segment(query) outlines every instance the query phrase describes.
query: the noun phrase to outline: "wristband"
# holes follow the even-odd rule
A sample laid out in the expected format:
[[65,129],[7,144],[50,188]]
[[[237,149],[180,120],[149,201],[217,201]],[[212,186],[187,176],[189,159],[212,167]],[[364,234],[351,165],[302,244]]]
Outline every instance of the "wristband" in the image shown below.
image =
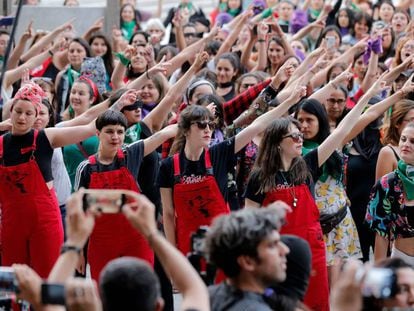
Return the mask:
[[60,254],[63,254],[69,251],[71,251],[76,252],[79,256],[80,254],[82,250],[83,249],[76,246],[63,244],[61,248]]
[[130,60],[125,57],[123,53],[115,53],[115,55],[126,68],[130,63]]
[[151,80],[150,75],[149,77],[148,69],[145,73],[146,78],[149,80]]
[[48,53],[51,54],[49,55],[53,57],[54,55],[54,53],[50,50],[48,50]]
[[264,19],[272,15],[272,8],[268,8],[261,13],[261,18]]
[[265,42],[267,41],[264,39],[258,39],[257,41],[260,43]]

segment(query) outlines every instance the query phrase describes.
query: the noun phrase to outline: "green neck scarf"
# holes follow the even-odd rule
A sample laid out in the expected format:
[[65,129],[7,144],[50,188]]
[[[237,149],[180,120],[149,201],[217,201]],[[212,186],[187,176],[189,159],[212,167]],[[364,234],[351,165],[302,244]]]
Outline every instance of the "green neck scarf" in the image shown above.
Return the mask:
[[141,125],[140,123],[136,123],[127,129],[125,135],[125,139],[124,143],[126,144],[130,144],[140,139],[141,133]]
[[[304,140],[303,142],[302,151],[302,155],[306,155],[307,154],[311,151],[318,147],[320,145],[317,143],[312,141]],[[326,168],[326,165],[322,165],[322,174],[319,178],[320,182],[324,182],[328,179],[329,175]]]
[[122,22],[122,29],[124,37],[128,40],[130,40],[134,32],[136,24],[136,23],[134,20],[129,22]]
[[395,172],[401,180],[403,184],[404,190],[404,192],[408,200],[414,200],[414,166],[406,164],[406,163],[401,160],[398,163],[398,164],[397,168]]
[[228,9],[227,13],[233,16],[234,18],[240,11],[240,9],[236,8],[238,9]]
[[321,10],[317,10],[310,8],[309,9],[309,10],[311,17],[317,19],[321,12]]
[[69,65],[67,71],[67,75],[69,84],[69,88],[71,88],[75,80],[80,76],[80,72],[79,72],[74,69],[73,69],[71,65]]

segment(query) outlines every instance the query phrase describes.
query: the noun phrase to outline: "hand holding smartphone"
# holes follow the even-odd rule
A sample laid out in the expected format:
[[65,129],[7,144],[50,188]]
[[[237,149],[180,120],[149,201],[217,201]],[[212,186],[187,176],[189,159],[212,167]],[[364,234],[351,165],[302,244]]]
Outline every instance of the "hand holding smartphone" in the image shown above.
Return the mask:
[[134,192],[129,190],[119,190],[97,189],[84,189],[83,192],[83,207],[84,211],[90,210],[92,213],[101,214],[113,214],[120,213],[123,205],[129,201],[133,201],[133,196],[138,194]]

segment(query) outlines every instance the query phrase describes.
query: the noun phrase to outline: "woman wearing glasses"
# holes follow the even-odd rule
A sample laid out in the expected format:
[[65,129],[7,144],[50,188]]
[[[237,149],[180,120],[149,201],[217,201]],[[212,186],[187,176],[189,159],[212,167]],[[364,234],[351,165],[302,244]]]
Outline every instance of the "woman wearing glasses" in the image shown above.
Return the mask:
[[211,137],[215,127],[214,116],[207,108],[200,106],[189,106],[181,114],[178,128],[178,132],[171,151],[172,156],[164,160],[161,165],[159,179],[164,216],[164,226],[167,239],[185,254],[191,250],[190,241],[191,234],[196,231],[200,226],[209,225],[214,217],[220,214],[229,213],[228,201],[228,173],[235,168],[235,154],[260,133],[276,118],[281,116],[305,94],[305,87],[300,87],[292,93],[291,97],[274,109],[256,119],[253,123],[235,136],[209,148]]
[[255,207],[266,206],[274,201],[281,200],[292,206],[292,212],[287,214],[287,224],[281,229],[284,234],[295,234],[307,240],[312,248],[312,268],[315,272],[311,277],[307,293],[305,297],[305,304],[314,310],[329,310],[328,291],[328,281],[326,265],[325,244],[323,240],[323,235],[319,221],[319,213],[312,194],[314,190],[313,180],[317,180],[323,174],[322,166],[337,148],[341,146],[349,132],[354,126],[369,99],[384,87],[380,79],[361,99],[358,103],[345,117],[335,130],[317,147],[302,157],[303,135],[300,131],[300,123],[294,119],[286,118],[275,120],[266,130],[261,142],[258,155],[246,191],[246,207]]

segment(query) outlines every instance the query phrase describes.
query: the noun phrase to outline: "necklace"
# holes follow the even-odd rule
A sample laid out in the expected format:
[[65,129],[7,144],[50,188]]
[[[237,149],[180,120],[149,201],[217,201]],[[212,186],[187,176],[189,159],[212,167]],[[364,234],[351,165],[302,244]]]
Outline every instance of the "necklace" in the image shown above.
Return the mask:
[[283,171],[279,171],[281,176],[283,180],[284,186],[286,186],[290,193],[293,199],[292,205],[294,209],[295,207],[296,209],[298,200],[296,196],[294,185],[290,186],[290,184],[288,183]]

